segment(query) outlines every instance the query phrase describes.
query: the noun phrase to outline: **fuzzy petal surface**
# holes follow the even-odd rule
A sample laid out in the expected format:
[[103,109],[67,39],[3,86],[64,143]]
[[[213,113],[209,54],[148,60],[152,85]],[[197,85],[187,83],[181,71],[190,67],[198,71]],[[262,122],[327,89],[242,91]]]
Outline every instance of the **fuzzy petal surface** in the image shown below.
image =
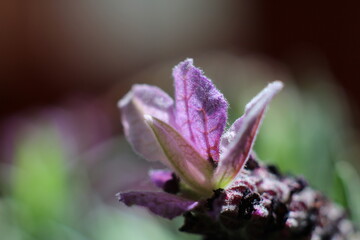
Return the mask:
[[122,122],[124,129],[126,138],[136,152],[147,160],[166,162],[166,157],[162,151],[151,129],[147,125],[144,120],[144,115],[147,114],[154,116],[169,124],[174,123],[174,104],[173,99],[160,89],[156,87],[144,84],[137,84],[132,87],[131,91],[120,100],[118,104],[122,114]]
[[[225,187],[236,177],[246,163],[253,145],[262,120],[267,107],[274,96],[282,89],[283,85],[280,81],[272,82],[265,88],[254,98],[247,105],[245,109],[245,113],[240,121],[238,131],[234,133],[235,137],[231,140],[221,157],[218,168],[216,170],[214,177],[215,184],[219,187]],[[233,129],[238,128],[234,126]]]
[[194,144],[196,150],[200,153],[203,158],[217,162],[219,158],[219,147],[220,139],[226,125],[228,104],[226,100],[210,80],[204,75],[202,71],[194,66],[192,59],[187,59],[176,66],[173,70],[174,83],[175,87],[176,115],[176,119],[179,130],[188,141]]
[[162,192],[127,192],[125,193],[119,193],[118,196],[119,200],[128,206],[136,205],[141,206],[146,208],[155,214],[161,216],[165,218],[172,219],[183,214],[184,212],[189,211],[195,208],[198,204],[198,202],[185,199],[175,195]]
[[244,118],[244,116],[238,118],[230,127],[227,131],[225,131],[221,138],[220,147],[220,153],[225,152],[228,146],[233,140],[237,135],[238,131],[239,132],[243,122]]

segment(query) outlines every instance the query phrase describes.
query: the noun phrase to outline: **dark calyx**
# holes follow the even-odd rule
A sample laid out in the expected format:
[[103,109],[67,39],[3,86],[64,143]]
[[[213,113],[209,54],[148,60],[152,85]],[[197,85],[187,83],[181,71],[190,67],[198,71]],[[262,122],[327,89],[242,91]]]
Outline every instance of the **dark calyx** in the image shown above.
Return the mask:
[[354,232],[352,225],[346,216],[342,208],[331,202],[320,193],[312,189],[303,178],[283,175],[274,165],[266,166],[251,156],[243,170],[243,174],[225,189],[215,190],[213,196],[205,201],[202,206],[191,212],[185,213],[185,224],[179,229],[184,232],[199,234],[206,240],[265,239],[333,239],[336,235],[336,239],[349,239]]
[[165,192],[173,194],[177,194],[179,192],[180,188],[180,180],[173,172],[172,174],[172,178],[164,183],[163,187],[162,187]]

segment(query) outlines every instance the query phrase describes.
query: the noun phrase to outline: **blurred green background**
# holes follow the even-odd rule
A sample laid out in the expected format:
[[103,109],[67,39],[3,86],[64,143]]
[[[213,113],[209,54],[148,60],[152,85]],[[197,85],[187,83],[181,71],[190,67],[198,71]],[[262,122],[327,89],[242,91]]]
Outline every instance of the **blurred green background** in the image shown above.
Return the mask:
[[[5,121],[3,127],[2,143],[0,215],[0,229],[4,239],[179,239],[199,238],[176,231],[181,225],[181,217],[174,221],[167,221],[151,215],[146,210],[134,207],[130,209],[117,202],[115,195],[118,191],[132,189],[149,189],[153,188],[147,177],[147,171],[151,168],[162,167],[158,164],[151,164],[141,159],[134,154],[122,134],[118,133],[115,125],[120,125],[119,118],[120,112],[115,118],[103,107],[105,103],[116,90],[116,86],[105,97],[94,100],[70,101],[66,106],[49,108],[36,112],[13,116]],[[286,88],[274,101],[267,114],[255,146],[256,151],[260,158],[268,163],[277,165],[287,174],[303,175],[313,187],[324,192],[331,198],[346,208],[357,225],[360,219],[360,194],[358,190],[360,179],[355,168],[357,164],[357,139],[351,126],[346,99],[337,86],[324,76],[310,70],[304,85],[301,89],[293,83],[291,76],[284,68],[257,57],[243,58],[225,54],[212,54],[197,57],[196,61],[214,81],[228,98],[231,106],[229,123],[241,115],[245,105],[257,92],[263,88],[268,80],[280,76],[285,80]],[[171,67],[174,63],[169,61],[133,75],[129,82],[145,82],[159,85],[171,92],[172,82],[170,77]],[[315,77],[319,80],[314,84],[311,80]]]
[[160,0],[80,1],[5,0],[0,2],[0,206],[0,239],[12,240],[71,239],[77,240],[170,239],[199,239],[198,237],[178,232],[182,219],[168,221],[152,215],[142,208],[128,208],[117,202],[115,195],[119,191],[154,188],[147,178],[148,169],[163,166],[149,163],[134,154],[123,136],[117,102],[135,83],[146,83],[158,86],[173,94],[171,74],[172,67],[186,57],[194,58],[195,65],[201,67],[230,101],[229,124],[242,114],[245,104],[270,81],[281,80],[285,83],[285,88],[275,99],[266,116],[255,146],[258,156],[265,162],[276,165],[287,174],[303,175],[313,187],[322,191],[332,199],[346,208],[354,223],[360,227],[359,128],[360,97],[358,79],[359,75],[360,33],[356,31],[360,18],[354,5],[334,4],[324,0],[297,5],[284,0],[275,2],[264,1],[185,1],[177,2]]

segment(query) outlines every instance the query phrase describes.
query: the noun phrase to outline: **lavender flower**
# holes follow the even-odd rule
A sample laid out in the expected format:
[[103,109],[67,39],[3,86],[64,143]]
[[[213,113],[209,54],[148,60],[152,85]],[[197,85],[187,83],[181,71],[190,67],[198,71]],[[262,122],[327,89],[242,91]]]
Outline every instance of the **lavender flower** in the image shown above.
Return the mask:
[[[326,222],[328,227],[345,219],[343,212],[317,192],[308,187],[303,179],[283,176],[274,167],[265,165],[258,161],[251,151],[265,112],[271,100],[282,89],[283,84],[278,81],[271,83],[246,105],[245,113],[226,130],[228,102],[199,68],[194,67],[192,59],[187,59],[173,68],[175,92],[175,101],[159,88],[147,85],[135,85],[131,90],[119,103],[122,114],[122,121],[127,139],[137,153],[150,161],[159,161],[171,170],[158,170],[150,172],[150,179],[164,192],[131,192],[119,193],[119,200],[129,206],[134,205],[145,207],[155,214],[170,219],[185,214],[185,224],[180,230],[203,235],[207,239],[261,239],[266,235],[281,239],[297,236],[310,236],[316,230],[318,235],[323,233],[323,226],[316,228],[320,223]],[[333,209],[335,219],[325,219],[324,209]]]
[[145,85],[135,85],[129,93],[118,103],[122,113],[122,120],[126,136],[136,152],[151,161],[160,161],[175,172],[190,191],[204,198],[211,196],[213,190],[225,187],[231,183],[239,173],[247,160],[267,105],[275,94],[283,87],[281,82],[272,83],[247,105],[245,114],[234,123],[229,130],[223,133],[226,125],[228,104],[226,100],[209,79],[205,77],[200,69],[194,67],[191,59],[187,59],[175,67],[173,71],[175,90],[175,102],[165,93],[157,87]]

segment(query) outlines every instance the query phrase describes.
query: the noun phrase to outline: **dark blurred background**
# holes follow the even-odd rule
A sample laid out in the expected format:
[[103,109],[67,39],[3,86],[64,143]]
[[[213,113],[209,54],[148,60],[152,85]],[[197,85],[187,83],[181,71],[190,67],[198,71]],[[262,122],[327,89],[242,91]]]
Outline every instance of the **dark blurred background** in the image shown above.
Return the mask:
[[[6,240],[72,239],[76,240],[91,239],[190,239],[189,235],[177,233],[182,219],[172,222],[164,221],[139,208],[127,209],[116,201],[115,192],[131,189],[148,189],[153,187],[147,178],[147,169],[163,167],[158,164],[150,164],[134,154],[124,138],[116,103],[136,83],[146,83],[159,86],[172,94],[171,70],[174,65],[188,57],[194,58],[195,65],[203,69],[225,95],[230,104],[229,123],[241,115],[245,104],[270,81],[283,80],[286,88],[277,96],[268,112],[255,146],[258,157],[271,164],[276,164],[283,172],[302,175],[315,187],[346,208],[352,220],[360,226],[359,158],[360,98],[360,7],[355,1],[251,1],[185,0],[179,1],[157,0],[61,0],[0,0],[0,231]],[[137,231],[140,224],[143,231]]]
[[162,0],[148,1],[142,0],[66,1],[44,0],[25,1],[19,0],[2,0],[0,4],[0,54],[1,104],[0,113],[2,118],[12,113],[32,107],[54,104],[73,94],[84,94],[99,95],[107,91],[115,84],[122,84],[124,92],[130,87],[124,79],[142,69],[162,61],[192,57],[204,52],[219,50],[224,50],[240,56],[249,53],[262,54],[286,64],[295,76],[301,75],[303,65],[326,64],[334,78],[345,91],[352,103],[352,108],[359,126],[360,87],[358,83],[360,60],[360,23],[359,4],[354,1],[346,1],[341,3],[334,1],[303,1],[299,2],[279,1],[187,1],[174,2]]

